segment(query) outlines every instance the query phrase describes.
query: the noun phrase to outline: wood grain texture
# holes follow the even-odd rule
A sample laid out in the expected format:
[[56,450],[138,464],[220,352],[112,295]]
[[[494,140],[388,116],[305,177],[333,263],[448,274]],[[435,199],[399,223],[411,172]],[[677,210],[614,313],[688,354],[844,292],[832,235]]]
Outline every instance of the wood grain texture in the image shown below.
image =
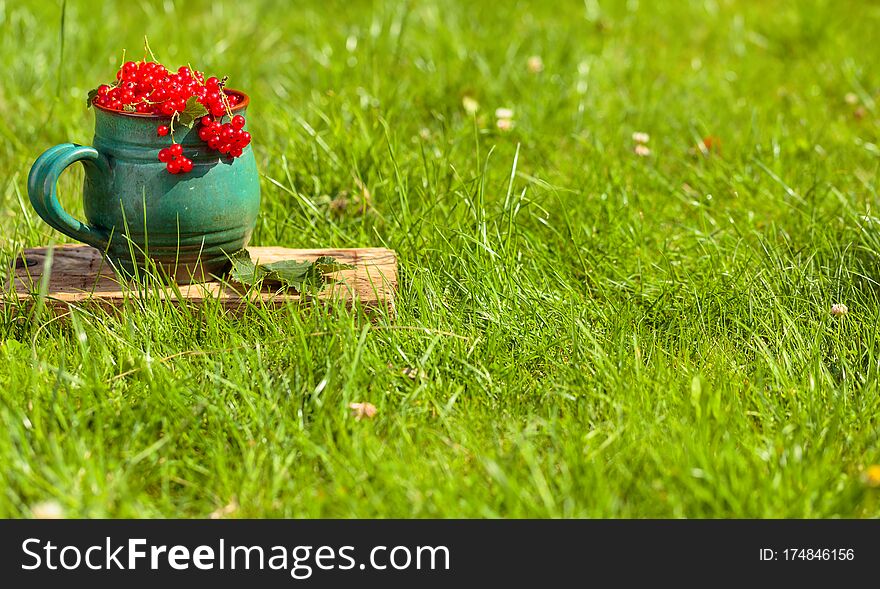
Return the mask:
[[[276,247],[251,247],[247,249],[255,261],[266,263],[287,259],[313,260],[321,256],[332,256],[342,263],[354,265],[354,269],[336,272],[321,292],[311,296],[265,289],[248,291],[239,285],[217,281],[161,288],[152,285],[146,290],[141,283],[121,281],[97,249],[83,245],[61,245],[54,248],[46,302],[47,306],[57,311],[65,311],[71,306],[99,305],[104,308],[121,307],[125,302],[150,297],[158,297],[177,304],[198,305],[209,299],[216,299],[228,309],[242,312],[250,302],[271,307],[302,303],[343,300],[348,308],[358,305],[369,311],[384,309],[393,316],[395,311],[394,300],[398,277],[396,252],[383,248],[326,249],[292,249]],[[25,249],[16,259],[12,284],[7,283],[3,302],[30,306],[35,301],[44,271],[48,248]]]

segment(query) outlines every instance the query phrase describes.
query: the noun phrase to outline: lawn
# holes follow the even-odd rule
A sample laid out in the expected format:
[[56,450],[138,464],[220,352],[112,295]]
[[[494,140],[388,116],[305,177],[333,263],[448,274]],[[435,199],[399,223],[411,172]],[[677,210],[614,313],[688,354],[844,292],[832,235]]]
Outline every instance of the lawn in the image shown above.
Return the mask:
[[[86,307],[58,321],[45,312],[0,315],[0,516],[29,517],[49,509],[74,517],[868,517],[880,515],[880,399],[880,223],[877,174],[880,167],[880,5],[856,1],[506,2],[249,2],[146,0],[124,4],[69,0],[63,21],[60,1],[0,1],[0,259],[6,268],[19,249],[68,241],[41,221],[28,202],[25,179],[33,159],[56,142],[91,142],[94,115],[84,107],[87,90],[112,76],[123,55],[141,58],[145,32],[158,59],[230,75],[230,85],[252,94],[249,122],[262,183],[262,211],[252,244],[292,247],[389,247],[399,252],[401,280],[395,318],[322,307],[226,314],[215,305],[187,311],[148,297],[117,316]],[[80,215],[82,170],[75,166],[60,183],[63,204]],[[347,406],[366,401],[378,408],[374,418],[355,420]],[[633,133],[651,135],[638,152]]]

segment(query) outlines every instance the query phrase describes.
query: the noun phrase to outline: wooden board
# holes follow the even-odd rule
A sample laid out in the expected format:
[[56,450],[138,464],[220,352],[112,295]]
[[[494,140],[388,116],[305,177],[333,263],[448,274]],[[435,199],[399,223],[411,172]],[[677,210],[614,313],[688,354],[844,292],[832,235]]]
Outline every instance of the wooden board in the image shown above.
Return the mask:
[[[354,265],[355,269],[339,271],[319,294],[308,296],[288,291],[265,290],[248,292],[240,286],[217,281],[187,285],[179,285],[175,288],[158,289],[153,285],[146,291],[142,285],[120,280],[97,249],[83,245],[61,245],[54,248],[46,301],[47,306],[57,311],[66,311],[71,305],[80,306],[95,304],[105,308],[121,307],[125,301],[146,297],[158,297],[180,304],[198,305],[208,299],[218,299],[225,308],[242,311],[250,301],[272,307],[278,307],[292,303],[341,300],[350,308],[356,304],[368,310],[384,309],[394,315],[394,296],[397,286],[397,260],[395,251],[383,248],[328,249],[292,249],[276,247],[248,247],[253,260],[265,263],[286,259],[313,260],[321,256],[331,256],[343,263]],[[18,302],[28,306],[35,301],[43,275],[48,248],[25,249],[15,261],[11,285],[7,284],[3,302]]]

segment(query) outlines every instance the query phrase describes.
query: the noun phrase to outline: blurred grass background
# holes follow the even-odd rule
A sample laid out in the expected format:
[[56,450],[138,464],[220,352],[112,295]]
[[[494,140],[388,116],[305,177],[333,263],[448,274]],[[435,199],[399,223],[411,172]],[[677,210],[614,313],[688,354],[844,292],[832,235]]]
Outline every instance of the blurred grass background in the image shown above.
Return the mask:
[[[508,2],[413,2],[143,1],[124,4],[73,0],[60,2],[0,1],[0,254],[6,264],[20,248],[65,241],[31,212],[26,193],[27,169],[40,152],[59,141],[91,142],[93,119],[84,102],[89,89],[112,77],[123,55],[141,57],[145,33],[156,56],[168,66],[190,63],[252,94],[249,122],[262,179],[263,206],[253,244],[295,247],[388,246],[400,252],[401,280],[396,321],[313,308],[230,318],[214,307],[181,311],[153,299],[134,304],[120,317],[80,309],[64,322],[4,312],[0,353],[0,516],[29,517],[49,510],[70,516],[579,517],[869,517],[877,515],[878,411],[878,237],[877,198],[880,5],[857,1]],[[64,205],[80,215],[81,170],[70,169],[60,183]],[[355,422],[346,405],[363,400],[377,405],[376,418]],[[648,132],[650,156],[635,155],[633,132]],[[498,128],[497,108],[512,109],[513,129]],[[832,303],[847,304],[847,316],[831,317]]]

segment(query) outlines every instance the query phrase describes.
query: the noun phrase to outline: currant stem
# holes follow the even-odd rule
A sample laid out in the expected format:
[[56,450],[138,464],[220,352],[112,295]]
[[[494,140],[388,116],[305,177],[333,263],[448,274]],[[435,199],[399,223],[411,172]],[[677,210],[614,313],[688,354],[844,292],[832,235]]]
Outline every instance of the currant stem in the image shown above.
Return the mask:
[[226,109],[227,114],[231,119],[233,116],[230,103],[229,102],[228,97],[223,89],[221,87],[220,95],[221,95],[224,106]]
[[200,81],[196,75],[195,75],[197,70],[194,69],[188,61],[187,66],[189,68],[190,76],[195,80],[202,86],[204,87],[205,85],[204,79]]
[[145,52],[149,52],[151,58],[154,62],[158,62],[149,45],[147,35],[144,35],[144,42]]

